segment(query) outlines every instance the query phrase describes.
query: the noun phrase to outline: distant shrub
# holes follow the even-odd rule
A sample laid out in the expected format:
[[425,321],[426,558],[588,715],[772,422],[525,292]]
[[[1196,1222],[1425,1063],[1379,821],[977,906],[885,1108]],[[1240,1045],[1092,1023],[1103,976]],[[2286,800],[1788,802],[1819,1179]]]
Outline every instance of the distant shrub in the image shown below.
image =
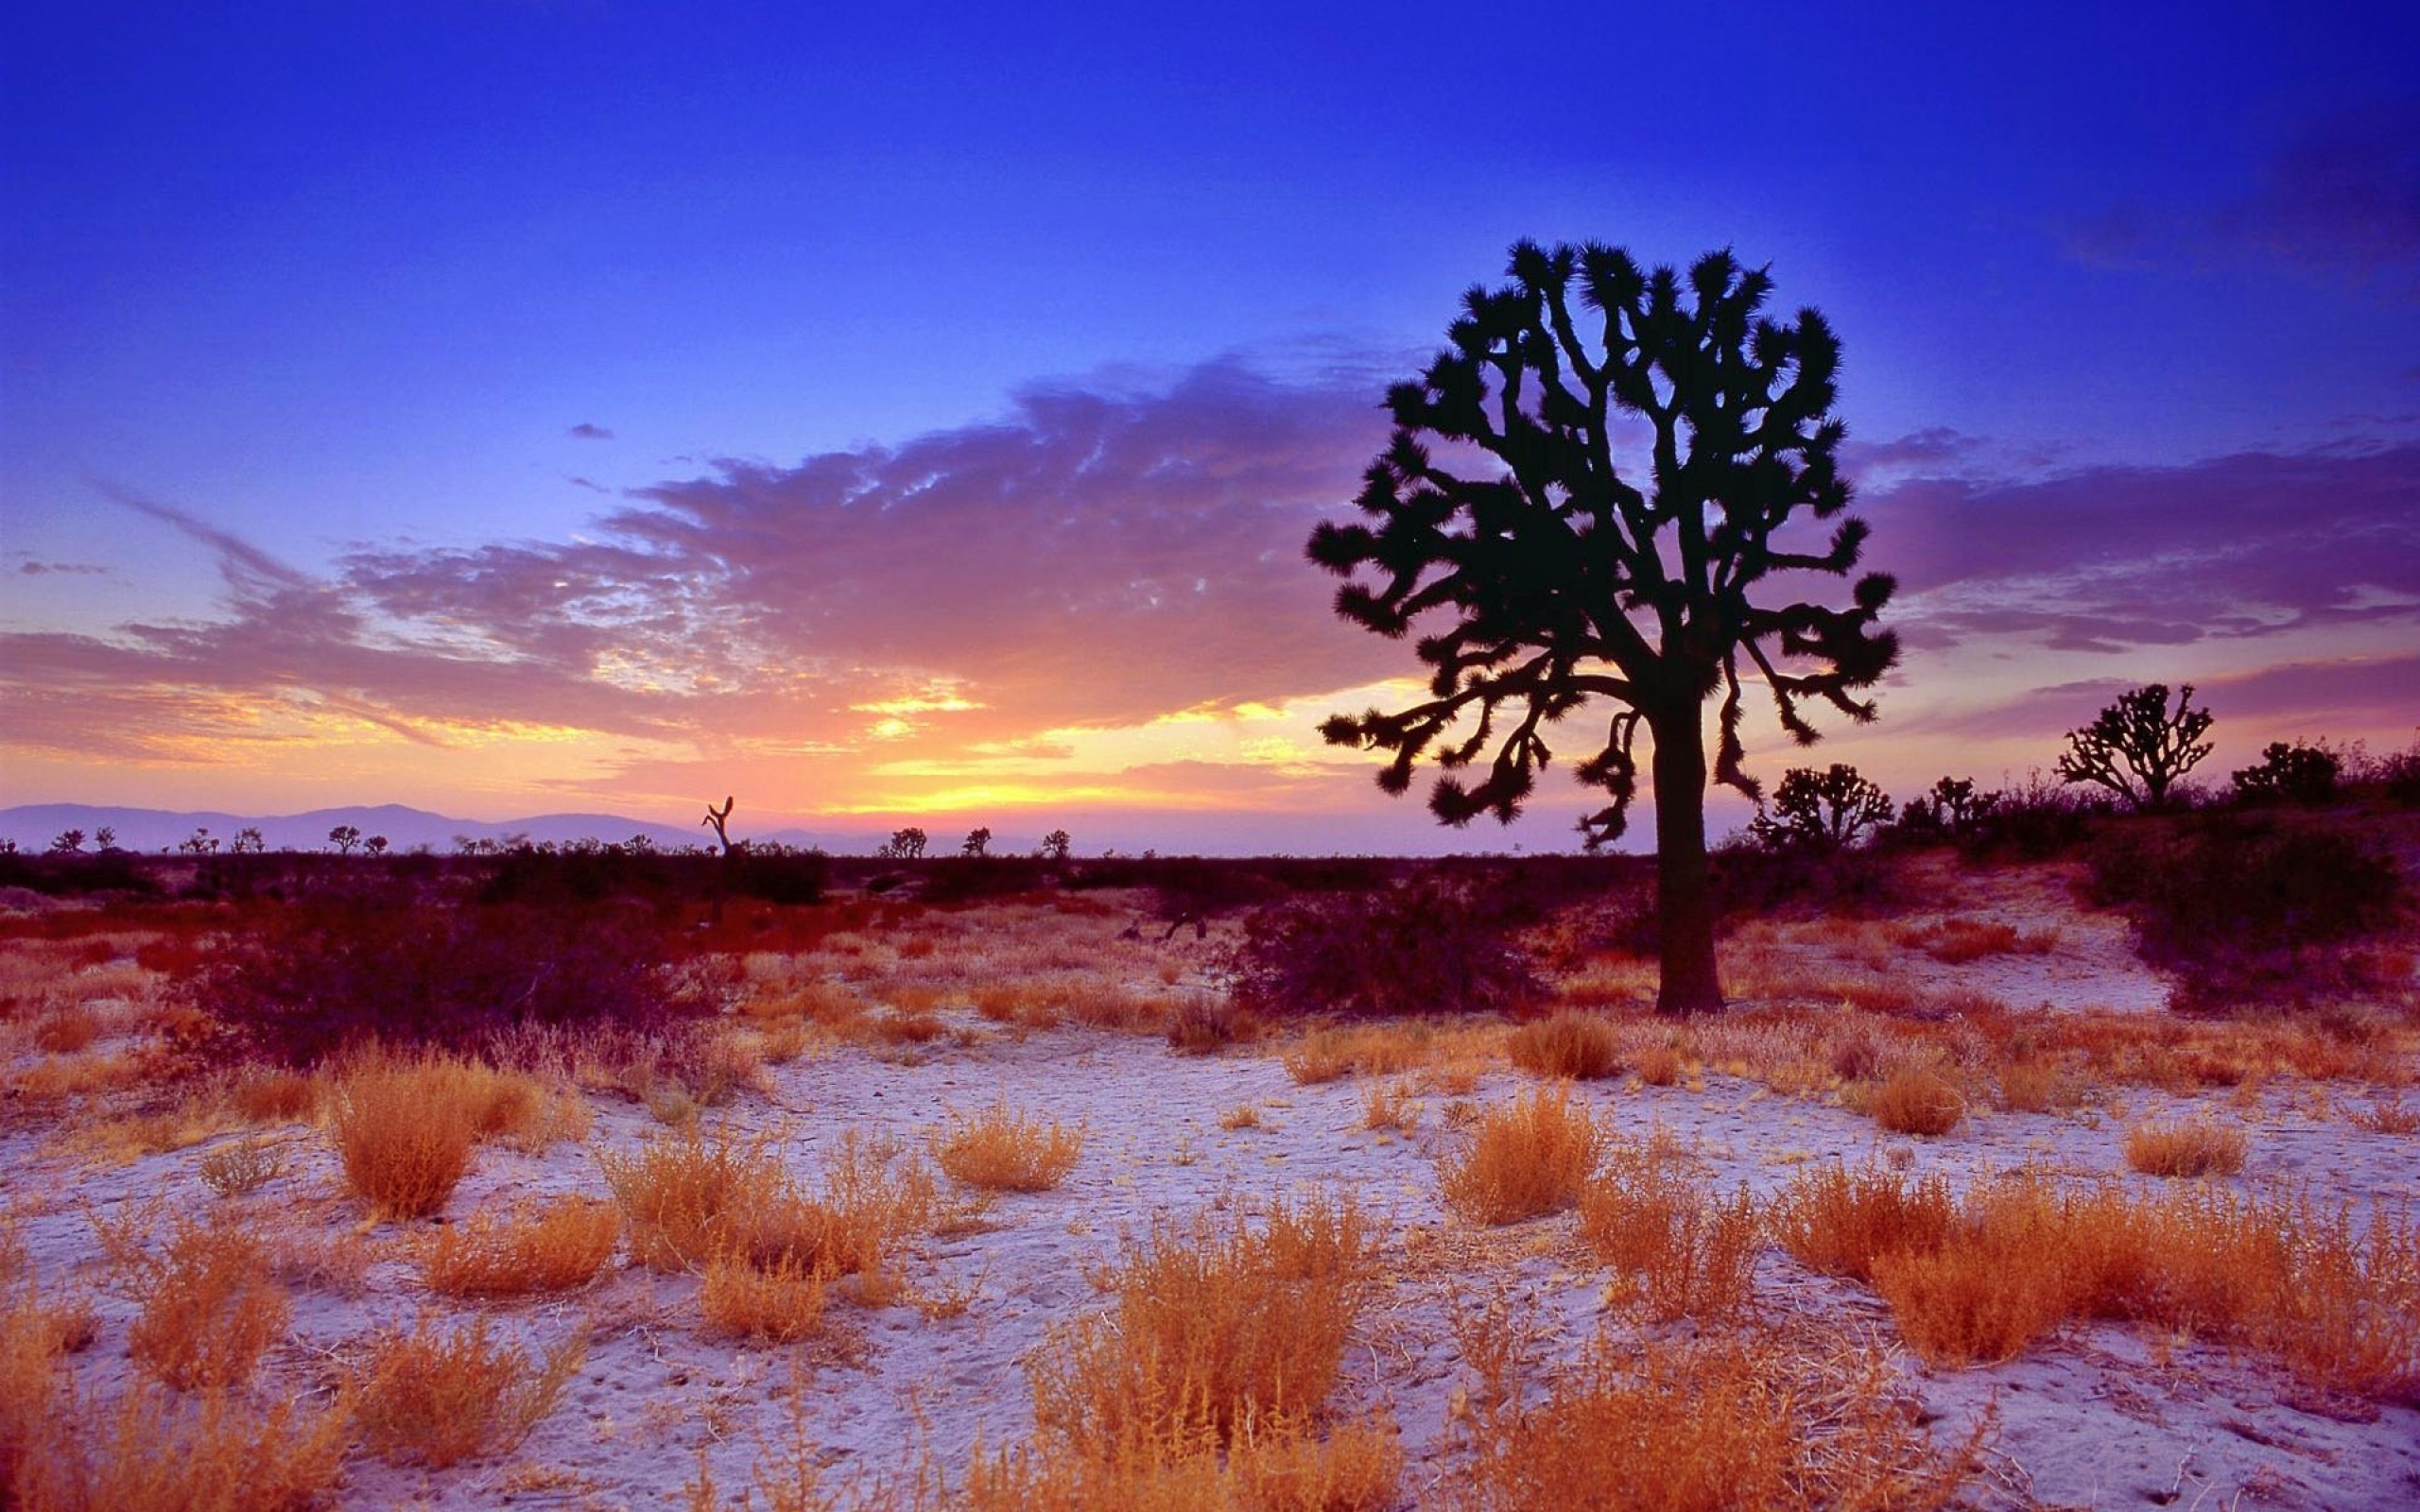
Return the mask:
[[2190,1120],[2172,1124],[2142,1124],[2127,1128],[2123,1148],[2129,1166],[2143,1174],[2167,1177],[2195,1177],[2211,1175],[2235,1175],[2242,1169],[2249,1139],[2242,1129],[2204,1121]]
[[285,1065],[309,1065],[360,1040],[472,1049],[516,1026],[579,1027],[601,1024],[638,1034],[662,1033],[704,1005],[672,990],[662,933],[648,915],[626,905],[451,904],[373,887],[282,907],[215,957],[193,983],[199,1004],[229,1026],[243,1049]]
[[1334,1012],[1373,1015],[1513,1009],[1535,1000],[1543,990],[1527,956],[1511,936],[1513,920],[1480,895],[1432,877],[1375,890],[1306,898],[1257,911],[1247,922],[1246,936],[1233,961],[1236,998],[1248,1008],[1282,1013]]
[[2089,858],[2095,901],[2123,907],[2136,924],[2144,958],[2182,974],[2190,999],[2207,1000],[2257,985],[2344,986],[2338,978],[2355,965],[2345,953],[2312,951],[2375,933],[2397,917],[2407,889],[2394,859],[2350,831],[2286,816],[2204,815],[2177,827],[2122,826],[2100,837]]
[[1440,1163],[1441,1191],[1447,1206],[1478,1224],[1500,1226],[1567,1210],[1576,1204],[1604,1148],[1604,1134],[1584,1107],[1572,1106],[1567,1089],[1542,1089],[1484,1112],[1473,1136]]
[[2308,804],[2323,804],[2334,796],[2342,769],[2341,758],[2324,747],[2278,742],[2268,745],[2258,765],[2235,771],[2231,778],[2239,799],[2247,802],[2288,801]]

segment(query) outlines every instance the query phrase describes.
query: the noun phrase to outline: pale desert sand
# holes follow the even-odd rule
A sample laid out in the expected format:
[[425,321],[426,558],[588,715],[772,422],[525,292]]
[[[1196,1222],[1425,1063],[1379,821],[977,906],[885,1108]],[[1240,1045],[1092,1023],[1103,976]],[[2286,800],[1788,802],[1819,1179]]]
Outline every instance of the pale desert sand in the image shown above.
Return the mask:
[[[1574,1353],[1597,1327],[1634,1328],[1600,1299],[1606,1276],[1575,1239],[1571,1215],[1478,1231],[1441,1206],[1436,1161],[1457,1138],[1452,1097],[1429,1094],[1409,1135],[1364,1128],[1363,1080],[1296,1086],[1270,1044],[1181,1057],[1157,1040],[1075,1028],[1014,1032],[966,1015],[943,1015],[965,1035],[908,1053],[842,1045],[769,1071],[769,1090],[705,1114],[705,1128],[758,1138],[810,1177],[845,1130],[920,1142],[949,1112],[1006,1104],[1087,1131],[1082,1160],[1059,1190],[995,1198],[980,1228],[921,1241],[908,1273],[920,1296],[965,1302],[956,1315],[929,1317],[914,1305],[836,1307],[834,1335],[796,1349],[734,1347],[700,1330],[695,1280],[617,1263],[597,1285],[573,1296],[492,1310],[537,1344],[589,1331],[587,1363],[560,1407],[510,1454],[435,1472],[354,1456],[339,1497],[347,1508],[681,1505],[702,1450],[726,1496],[787,1435],[792,1381],[831,1484],[963,1464],[974,1445],[1011,1446],[1032,1429],[1022,1361],[1052,1324],[1103,1304],[1091,1278],[1159,1215],[1239,1209],[1309,1190],[1350,1195],[1378,1225],[1384,1279],[1349,1351],[1340,1405],[1391,1411],[1409,1458],[1405,1505],[1418,1505],[1455,1466],[1454,1397],[1469,1382],[1450,1328],[1453,1310],[1502,1293],[1549,1330],[1550,1348]],[[1879,1340],[1948,1443],[1988,1408],[1999,1422],[1975,1499],[1990,1505],[2382,1508],[2420,1505],[2420,1415],[2400,1407],[2318,1401],[2260,1358],[2117,1326],[2069,1327],[2010,1364],[1958,1371],[1929,1369],[1897,1349],[1886,1308],[1864,1288],[1818,1277],[1769,1248],[1755,1273],[1758,1309],[1812,1319],[1845,1340]],[[2067,1113],[1979,1111],[1937,1140],[1888,1135],[1827,1097],[1787,1098],[1715,1070],[1696,1089],[1582,1083],[1575,1094],[1629,1137],[1661,1125],[1700,1154],[1716,1187],[1771,1194],[1814,1160],[1874,1161],[1968,1179],[2022,1165],[2133,1182],[2119,1147],[2126,1123],[2193,1110],[2249,1128],[2242,1188],[2294,1187],[2366,1208],[2414,1196],[2413,1138],[2365,1131],[2344,1117],[2352,1092],[2292,1082],[2253,1093],[2182,1098],[2128,1088]],[[100,1339],[72,1361],[81,1390],[110,1398],[130,1376],[125,1332],[136,1304],[102,1285],[92,1220],[163,1193],[194,1213],[217,1204],[196,1174],[209,1144],[104,1168],[22,1126],[0,1142],[0,1164],[37,1272],[91,1285],[101,1308]],[[2126,951],[2122,920],[2078,912],[2055,875],[1963,882],[1943,909],[2057,926],[2054,949],[1945,967],[1910,955],[1930,980],[2028,1005],[2156,1008],[2165,987]],[[597,1099],[592,1137],[535,1156],[488,1145],[446,1210],[454,1218],[514,1197],[607,1190],[596,1157],[664,1133],[636,1103]],[[299,1291],[293,1335],[272,1357],[271,1379],[306,1391],[349,1341],[424,1307],[417,1271],[390,1243],[358,1296]],[[324,1135],[298,1126],[284,1132],[285,1174],[239,1205],[255,1219],[393,1238],[400,1226],[365,1227],[342,1190]],[[1515,1095],[1530,1079],[1498,1062],[1461,1101],[1480,1106]],[[1223,1128],[1221,1116],[1250,1105],[1262,1126]]]

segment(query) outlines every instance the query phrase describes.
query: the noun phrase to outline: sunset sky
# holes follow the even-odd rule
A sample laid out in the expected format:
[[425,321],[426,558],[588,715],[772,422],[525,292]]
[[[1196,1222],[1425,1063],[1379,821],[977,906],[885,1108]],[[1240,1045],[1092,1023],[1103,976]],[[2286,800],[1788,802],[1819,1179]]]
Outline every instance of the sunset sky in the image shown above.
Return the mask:
[[1517,826],[1451,833],[1372,786],[1373,759],[1322,746],[1320,718],[1409,696],[1410,651],[1344,626],[1301,546],[1384,442],[1383,388],[1418,371],[1471,283],[1498,280],[1513,239],[1611,241],[1658,263],[1728,245],[1841,332],[1849,456],[1908,651],[1873,724],[1796,752],[1767,716],[1752,730],[1753,771],[1848,760],[1903,798],[1944,773],[2021,781],[2116,692],[2191,681],[2219,717],[2215,777],[2280,737],[2411,745],[2420,718],[2420,20],[2410,4],[1112,7],[434,3],[403,7],[9,5],[0,29],[0,804],[67,801],[263,813],[392,801],[483,819],[578,809],[683,823],[728,793],[750,829],[1074,831],[1079,850],[1570,849],[1584,797],[1556,781]]

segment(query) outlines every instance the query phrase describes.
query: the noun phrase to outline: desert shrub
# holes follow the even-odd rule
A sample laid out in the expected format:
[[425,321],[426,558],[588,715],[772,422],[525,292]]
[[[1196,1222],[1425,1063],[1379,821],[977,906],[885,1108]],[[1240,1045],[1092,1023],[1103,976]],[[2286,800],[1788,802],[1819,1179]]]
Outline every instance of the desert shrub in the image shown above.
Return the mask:
[[516,1446],[535,1424],[552,1411],[585,1357],[585,1334],[574,1334],[537,1360],[520,1345],[491,1339],[491,1321],[483,1315],[446,1331],[424,1314],[409,1332],[391,1328],[371,1338],[353,1372],[352,1384],[362,1439],[372,1452],[394,1461],[414,1460],[439,1469],[469,1458],[504,1452]]
[[15,1264],[0,1263],[0,1503],[8,1503],[30,1463],[59,1452],[57,1438],[62,1425],[55,1420],[54,1405],[69,1387],[59,1367],[66,1355],[89,1344],[97,1329],[95,1315],[89,1299],[46,1299],[29,1279],[14,1275]]
[[925,902],[942,905],[958,905],[1030,892],[1046,885],[1051,871],[1038,858],[961,853],[925,861],[918,869],[921,885],[918,896]]
[[474,1050],[516,1025],[604,1026],[640,1034],[666,1032],[706,1005],[671,989],[661,931],[645,912],[615,904],[450,903],[381,889],[355,889],[281,907],[219,953],[192,984],[198,1003],[228,1026],[241,1047],[274,1062],[303,1067],[362,1041]]
[[717,1253],[704,1266],[700,1296],[700,1312],[712,1332],[775,1345],[793,1343],[820,1330],[827,1308],[829,1272],[812,1261],[784,1254],[762,1265],[742,1253],[725,1249]]
[[1168,1016],[1165,1035],[1171,1048],[1180,1054],[1201,1055],[1211,1053],[1235,1041],[1242,1025],[1242,1015],[1231,1001],[1197,998],[1182,1002]]
[[493,1083],[485,1068],[442,1056],[396,1060],[373,1057],[347,1074],[332,1095],[329,1124],[349,1189],[382,1217],[423,1218],[440,1212],[470,1164],[473,1149],[495,1110]]
[[180,1218],[159,1252],[122,1249],[121,1282],[143,1299],[128,1336],[130,1357],[147,1374],[175,1388],[210,1390],[239,1387],[249,1382],[266,1351],[285,1334],[293,1312],[287,1295],[268,1272],[266,1249],[257,1236],[223,1224],[200,1224]]
[[1660,1130],[1645,1142],[1611,1141],[1599,1173],[1582,1188],[1578,1201],[1581,1237],[1621,1279],[1618,1290],[1658,1321],[1688,1316],[1713,1321],[1734,1316],[1747,1301],[1760,1223],[1745,1190],[1727,1200],[1719,1197],[1690,1170],[1688,1158],[1668,1132]]
[[1369,1280],[1371,1234],[1351,1202],[1313,1198],[1297,1205],[1274,1204],[1260,1222],[1156,1219],[1147,1238],[1130,1243],[1110,1282],[1112,1309],[1056,1327],[1028,1366],[1041,1435],[1078,1446],[1229,1444],[1253,1425],[1318,1412],[1331,1392]]
[[928,1222],[936,1199],[930,1176],[890,1144],[859,1138],[854,1131],[844,1136],[826,1162],[821,1194],[808,1194],[761,1143],[740,1144],[722,1133],[710,1142],[694,1129],[645,1143],[634,1155],[600,1154],[599,1163],[621,1209],[634,1257],[657,1271],[701,1271],[719,1255],[734,1255],[769,1273],[786,1264],[831,1277],[868,1276],[879,1270],[900,1240]]
[[1893,1132],[1931,1137],[1949,1132],[1962,1119],[1965,1108],[1963,1095],[1941,1073],[1923,1067],[1912,1066],[1900,1068],[1863,1094],[1864,1109],[1880,1127]]
[[1565,1009],[1547,1019],[1521,1025],[1506,1039],[1507,1053],[1514,1065],[1536,1075],[1577,1079],[1596,1079],[1613,1074],[1621,1069],[1619,1036],[1612,1023],[1599,1015]]
[[990,1108],[973,1115],[952,1111],[948,1127],[935,1132],[931,1139],[934,1160],[951,1179],[980,1191],[1037,1192],[1058,1187],[1080,1160],[1085,1137],[1081,1127],[1068,1128],[1055,1120],[1046,1123],[1009,1107],[1004,1096]]
[[98,1404],[69,1400],[53,1416],[43,1453],[31,1459],[0,1499],[29,1512],[303,1512],[324,1504],[335,1488],[354,1433],[349,1403],[314,1411],[287,1401],[258,1408],[226,1390],[208,1390],[189,1398],[138,1383],[109,1412]]
[[592,1281],[612,1256],[619,1238],[620,1223],[615,1206],[591,1197],[569,1195],[539,1206],[520,1205],[504,1213],[482,1210],[465,1222],[441,1228],[432,1236],[424,1259],[424,1274],[430,1289],[447,1296],[484,1297],[526,1296],[572,1290]]
[[1223,1453],[1201,1437],[1134,1438],[1109,1445],[1074,1445],[1057,1438],[976,1458],[966,1470],[961,1502],[969,1512],[1028,1512],[1038,1507],[1081,1512],[1377,1512],[1399,1505],[1404,1456],[1395,1432],[1386,1421],[1349,1421],[1322,1432],[1298,1418],[1280,1418],[1254,1423],[1240,1433]]
[[1374,1015],[1515,1009],[1536,1000],[1545,990],[1511,933],[1518,922],[1498,902],[1432,876],[1370,891],[1303,898],[1254,912],[1232,961],[1235,998],[1251,1009],[1288,1014],[1324,1012]]
[[198,1170],[201,1181],[215,1194],[222,1197],[240,1195],[256,1190],[284,1172],[284,1157],[278,1150],[248,1137],[222,1144],[202,1155]]
[[2236,770],[2231,777],[2239,800],[2250,803],[2286,801],[2308,804],[2322,804],[2333,798],[2343,764],[2337,753],[2324,747],[2276,741],[2264,749],[2261,761],[2251,767]]
[[2095,901],[2123,907],[2137,927],[2141,954],[2149,962],[2179,971],[2191,997],[2205,999],[2264,982],[2329,986],[2355,962],[2354,953],[2323,949],[2376,932],[2398,917],[2406,890],[2402,872],[2390,855],[2347,830],[2308,819],[2212,813],[2173,825],[2131,824],[2114,828],[2096,844],[2089,859]]
[[1527,1389],[1516,1372],[1517,1346],[1474,1334],[1506,1326],[1493,1309],[1484,1324],[1464,1324],[1465,1354],[1479,1371],[1468,1432],[1472,1456],[1436,1503],[1461,1512],[1525,1512],[1538,1508],[1586,1507],[1610,1512],[1720,1512],[1742,1507],[1884,1507],[1924,1510],[1960,1504],[1960,1488],[1977,1470],[1981,1431],[1948,1451],[1934,1445],[1879,1350],[1810,1349],[1769,1333],[1625,1348],[1601,1333],[1575,1363],[1552,1371],[1542,1389]]
[[1448,1206],[1473,1221],[1492,1226],[1507,1224],[1569,1209],[1575,1204],[1603,1148],[1603,1135],[1584,1107],[1573,1107],[1568,1091],[1559,1087],[1542,1088],[1483,1112],[1473,1134],[1440,1163],[1442,1192]]
[[2143,1174],[2169,1177],[2194,1177],[2210,1175],[2233,1175],[2241,1171],[2248,1141],[2243,1130],[2196,1119],[2170,1124],[2147,1123],[2128,1127],[2124,1139],[2124,1154],[2130,1167]]
[[1838,1163],[1810,1168],[1786,1186],[1766,1214],[1769,1230],[1794,1258],[1817,1272],[1870,1280],[1877,1256],[1896,1251],[1938,1249],[1949,1231],[1957,1208],[1946,1180],[1935,1175],[1910,1179],[1883,1169],[1865,1168],[1853,1172]]
[[829,892],[831,868],[829,857],[821,850],[754,846],[731,857],[733,889],[740,895],[785,907],[798,907],[821,903]]

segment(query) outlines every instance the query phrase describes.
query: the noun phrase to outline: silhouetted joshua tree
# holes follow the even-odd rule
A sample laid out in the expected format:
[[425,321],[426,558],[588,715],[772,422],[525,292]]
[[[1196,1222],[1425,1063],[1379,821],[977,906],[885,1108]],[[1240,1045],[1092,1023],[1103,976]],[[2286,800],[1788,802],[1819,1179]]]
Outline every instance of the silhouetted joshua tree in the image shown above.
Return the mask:
[[1767,844],[1810,846],[1826,851],[1852,846],[1863,834],[1890,822],[1894,807],[1881,788],[1848,765],[1835,763],[1826,769],[1792,768],[1786,772],[1774,791],[1770,813],[1761,811],[1750,829]]
[[2273,742],[2264,748],[2260,764],[2233,772],[2232,780],[2240,799],[2249,802],[2283,799],[2308,804],[2325,803],[2334,795],[2342,766],[2336,753],[2321,746]]
[[80,829],[70,829],[60,833],[51,843],[48,849],[51,854],[77,854],[81,852],[87,833]]
[[902,859],[917,859],[923,855],[928,841],[927,833],[920,828],[911,826],[895,831],[881,851],[882,855]]
[[340,855],[349,855],[361,840],[361,833],[356,826],[343,824],[332,828],[328,834],[328,840],[337,850]]
[[2099,784],[2119,795],[2135,810],[2165,808],[2172,784],[2210,753],[2213,745],[2201,740],[2215,719],[2207,710],[2190,709],[2193,685],[2182,686],[2172,713],[2168,707],[2169,691],[2165,684],[2150,684],[2123,695],[2099,713],[2093,724],[2067,733],[2068,749],[2058,757],[2056,771],[2064,782]]
[[725,802],[718,810],[709,803],[705,816],[700,822],[702,826],[710,826],[714,831],[722,855],[729,857],[734,848],[726,828],[735,806],[735,799],[727,795]]
[[961,845],[961,855],[972,858],[983,857],[993,837],[992,831],[987,827],[978,827],[968,833]]
[[1045,859],[1056,863],[1064,863],[1069,857],[1072,842],[1069,833],[1063,829],[1057,829],[1047,833],[1041,842],[1040,853]]
[[[1743,768],[1741,662],[1772,696],[1782,726],[1803,744],[1818,738],[1801,705],[1816,698],[1862,722],[1876,710],[1852,695],[1876,683],[1897,658],[1896,636],[1876,627],[1893,580],[1869,573],[1838,610],[1774,592],[1779,574],[1849,575],[1868,537],[1834,459],[1845,428],[1832,415],[1840,347],[1819,312],[1807,308],[1786,325],[1760,315],[1772,283],[1721,251],[1702,258],[1683,276],[1601,246],[1542,248],[1525,241],[1512,249],[1508,285],[1470,290],[1443,351],[1421,378],[1388,391],[1396,434],[1368,471],[1358,505],[1375,524],[1321,524],[1306,548],[1313,562],[1349,579],[1335,599],[1340,615],[1393,639],[1433,614],[1448,620],[1414,646],[1432,672],[1428,698],[1400,712],[1333,716],[1322,729],[1330,742],[1394,753],[1377,780],[1390,794],[1407,790],[1417,760],[1435,746],[1442,768],[1428,805],[1443,823],[1515,816],[1551,756],[1545,731],[1595,698],[1614,705],[1601,746],[1574,770],[1611,800],[1580,823],[1591,850],[1620,835],[1636,785],[1635,738],[1643,724],[1652,742],[1662,947],[1661,1011],[1683,1014],[1720,1007],[1704,835],[1704,704],[1721,694],[1712,778],[1754,797],[1759,789]],[[1786,529],[1798,517],[1837,522],[1826,543]],[[1476,450],[1498,465],[1486,476],[1449,470]],[[1493,749],[1484,777],[1471,783],[1459,773]]]

